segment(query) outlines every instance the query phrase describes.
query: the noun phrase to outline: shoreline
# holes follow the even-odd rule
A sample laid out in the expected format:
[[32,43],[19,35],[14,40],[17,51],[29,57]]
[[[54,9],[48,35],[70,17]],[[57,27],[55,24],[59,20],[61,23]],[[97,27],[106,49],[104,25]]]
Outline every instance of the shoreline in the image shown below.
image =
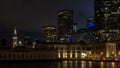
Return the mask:
[[100,62],[120,62],[120,60],[86,60],[80,59],[82,60],[78,59],[80,60],[75,60],[71,59],[73,60],[69,59],[70,60],[66,59],[54,59],[50,60],[52,59],[47,60],[49,59],[44,60],[46,59],[42,60],[41,59],[39,60],[0,60],[0,64],[2,62],[57,62],[70,61],[87,61]]

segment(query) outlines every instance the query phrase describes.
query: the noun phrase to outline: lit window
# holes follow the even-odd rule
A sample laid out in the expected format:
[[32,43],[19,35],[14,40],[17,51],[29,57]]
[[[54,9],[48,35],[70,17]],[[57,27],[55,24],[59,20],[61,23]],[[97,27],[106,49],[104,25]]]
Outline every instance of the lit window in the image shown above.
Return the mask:
[[102,9],[101,7],[101,11],[105,11]]
[[88,24],[89,29],[90,27],[94,27],[96,25],[92,22]]
[[118,7],[119,8],[120,10],[120,7]]
[[100,14],[97,15],[100,16]]
[[108,10],[108,7],[105,7],[105,10]]
[[100,11],[95,11],[98,13]]

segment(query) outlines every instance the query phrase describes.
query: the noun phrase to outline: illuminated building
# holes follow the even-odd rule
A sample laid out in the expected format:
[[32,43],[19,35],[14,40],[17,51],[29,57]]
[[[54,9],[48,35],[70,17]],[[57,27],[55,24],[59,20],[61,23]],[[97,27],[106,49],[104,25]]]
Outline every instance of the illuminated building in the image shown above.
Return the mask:
[[116,43],[106,43],[106,57],[116,57]]
[[78,35],[77,31],[78,31],[77,27],[77,23],[73,23],[73,28],[72,39],[73,37],[72,42],[77,42],[78,41],[77,37],[78,39]]
[[99,41],[103,42],[101,41],[107,41],[120,40],[120,0],[95,0],[95,24],[94,31],[96,31],[96,32],[97,37],[96,37]]
[[59,59],[63,59],[72,60],[70,59],[74,60],[79,59],[77,60],[81,59],[81,46],[79,44],[73,43],[52,43],[50,44],[51,43],[48,44],[49,48],[52,48],[57,50],[57,54]]
[[6,46],[8,47],[5,47],[1,46],[0,49],[0,58],[1,56],[0,60],[54,60],[58,59],[63,60],[82,60],[80,59],[89,60],[95,60],[102,61],[100,60],[104,61],[105,60],[110,61],[108,60],[116,61],[120,61],[120,43],[119,41],[117,42],[113,42],[97,43],[90,43],[86,44],[76,43],[52,43],[48,42],[42,43],[44,42],[35,45],[35,47],[29,48],[31,47],[22,46],[13,48]]
[[13,47],[14,49],[17,45],[18,47],[18,42],[17,38],[18,40],[17,35],[17,31],[15,27],[13,37]]
[[[59,11],[58,12],[58,40],[63,42],[64,40],[64,42],[68,41],[72,41],[73,25],[73,11],[68,9],[64,9]],[[70,40],[70,38],[71,38],[71,39]]]
[[77,33],[77,23],[73,23],[73,33]]
[[86,44],[74,43],[49,43],[47,44],[49,48],[52,48],[57,50],[57,52],[58,58],[62,59],[73,60],[79,60],[83,59],[88,60],[114,60],[112,59],[117,57],[120,58],[120,49],[119,51],[120,47],[120,43],[118,42],[106,42],[104,43],[90,43]]
[[94,18],[90,17],[91,18],[88,18],[87,22],[87,26],[90,30],[91,29],[95,27],[95,22]]
[[87,34],[88,38],[87,36],[87,42],[93,42],[97,41],[94,28],[95,28],[96,24],[95,23],[95,19],[93,17],[89,17],[87,20],[87,26],[88,30]]
[[57,35],[56,31],[56,27],[54,26],[53,26],[47,25],[49,26],[44,26],[42,29],[43,41],[46,42],[56,42],[56,33]]

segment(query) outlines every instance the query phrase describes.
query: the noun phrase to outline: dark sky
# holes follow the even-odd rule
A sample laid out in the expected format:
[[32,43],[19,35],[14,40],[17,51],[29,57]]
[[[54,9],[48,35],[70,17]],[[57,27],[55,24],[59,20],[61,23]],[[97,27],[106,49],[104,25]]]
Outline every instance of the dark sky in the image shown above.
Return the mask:
[[28,32],[40,32],[42,26],[49,24],[57,25],[57,11],[63,9],[73,9],[74,13],[74,22],[78,23],[78,28],[86,27],[85,26],[87,18],[91,17],[92,15],[93,17],[94,9],[94,4],[93,0],[0,0],[0,32],[7,31],[7,30],[11,30],[16,26],[18,30]]

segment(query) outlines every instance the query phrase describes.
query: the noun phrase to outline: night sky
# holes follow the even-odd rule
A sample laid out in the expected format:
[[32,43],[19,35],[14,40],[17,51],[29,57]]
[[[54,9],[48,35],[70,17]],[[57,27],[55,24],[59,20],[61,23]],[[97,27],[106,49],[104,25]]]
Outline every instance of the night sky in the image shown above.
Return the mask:
[[57,25],[57,11],[63,9],[73,9],[74,13],[74,22],[78,23],[78,28],[82,28],[85,27],[87,19],[87,18],[95,16],[94,15],[94,1],[92,0],[0,0],[0,32],[1,34],[4,33],[8,34],[9,32],[13,31],[14,26],[16,26],[16,28],[20,31],[32,33],[37,33],[41,32],[41,28],[42,26],[50,24],[50,25],[54,24],[52,25]]

